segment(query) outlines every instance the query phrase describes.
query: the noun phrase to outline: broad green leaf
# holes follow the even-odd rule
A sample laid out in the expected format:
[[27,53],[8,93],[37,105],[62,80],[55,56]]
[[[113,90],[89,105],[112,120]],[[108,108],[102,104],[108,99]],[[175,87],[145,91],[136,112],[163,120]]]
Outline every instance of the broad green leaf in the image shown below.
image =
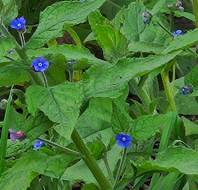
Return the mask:
[[[15,18],[18,14],[17,0],[1,0],[0,5],[0,16],[2,17],[3,21],[7,26],[11,20]],[[11,10],[13,11],[10,11]]]
[[157,56],[151,56],[144,58],[132,58],[124,59],[120,60],[117,64],[113,65],[108,64],[102,65],[94,66],[88,70],[82,81],[84,86],[84,90],[86,94],[87,97],[108,97],[115,98],[120,96],[127,85],[128,81],[137,76],[141,76],[150,72],[153,70],[162,66],[169,62],[177,56],[180,52],[179,50],[178,52],[174,52],[170,54]]
[[198,29],[194,29],[193,31],[188,32],[185,34],[181,36],[179,36],[172,41],[169,45],[162,53],[165,54],[170,53],[170,52],[186,48],[191,46],[197,43],[198,43]]
[[185,79],[185,84],[187,85],[191,85],[195,88],[196,87],[198,87],[198,77],[197,79],[198,73],[198,66],[194,66],[196,67],[193,67],[191,71],[185,76],[184,81]]
[[132,135],[136,140],[140,140],[144,141],[156,135],[156,133],[160,133],[160,131],[164,129],[168,126],[172,125],[172,117],[176,117],[174,113],[167,113],[169,114],[159,115],[150,115],[142,116],[135,120],[131,122],[131,131]]
[[121,101],[120,99],[115,99],[117,100],[113,100],[113,104],[112,121],[112,127],[114,132],[118,134],[118,133],[127,132],[129,128],[130,123],[132,120],[129,114],[129,108],[125,101]]
[[4,37],[0,37],[0,63],[3,62],[9,61],[10,60],[5,57],[6,56],[7,56],[14,59],[14,55],[16,58],[16,54],[14,48],[15,47],[13,42],[9,39]]
[[106,98],[94,98],[90,99],[88,108],[86,110],[79,118],[77,123],[75,127],[81,135],[84,138],[99,131],[101,131],[107,128],[111,127],[111,123],[112,107],[112,102],[110,99]]
[[38,152],[32,152],[24,154],[19,160],[17,160],[13,167],[4,172],[0,179],[0,189],[5,190],[26,190],[29,186],[31,182],[34,178],[40,174],[46,175],[52,177],[57,178],[61,176],[65,169],[72,160],[73,158],[65,154],[47,155],[46,153]]
[[11,62],[13,63],[0,63],[0,86],[11,86],[12,84],[19,85],[24,83],[25,82],[30,80],[30,77],[28,72],[19,64],[15,62]]
[[62,54],[67,60],[71,59],[87,61],[90,64],[105,63],[105,62],[101,60],[96,58],[95,56],[90,53],[88,49],[85,48],[72,45],[57,45],[59,46],[54,46],[47,48],[42,48],[35,50],[28,50],[27,53],[29,56],[34,57],[42,55],[43,56],[49,55],[53,55]]
[[183,121],[185,129],[185,135],[187,136],[194,135],[198,135],[198,125],[195,123],[183,117]]
[[61,36],[61,32],[64,24],[72,25],[76,25],[81,23],[84,22],[89,14],[99,8],[105,1],[106,0],[87,0],[83,2],[77,1],[63,1],[55,3],[52,5],[48,7],[41,13],[39,25],[37,29],[30,40],[27,44],[27,47],[32,49],[41,47],[50,40],[55,38],[59,36]]
[[115,61],[120,58],[124,56],[126,56],[125,55],[127,51],[127,41],[123,35],[111,25],[109,21],[104,18],[99,12],[95,12],[89,15],[89,22],[98,42],[101,47],[102,47],[105,58],[111,62]]
[[187,18],[187,19],[192,21],[195,22],[195,18],[194,14],[187,12],[179,11],[175,11],[174,13],[176,17],[182,17]]
[[73,129],[79,116],[80,108],[83,98],[82,90],[79,84],[65,83],[66,84],[62,84],[52,87],[48,89],[40,86],[31,86],[27,89],[26,94],[26,100],[28,107],[28,112],[34,115],[38,111],[36,110],[41,110],[50,120],[61,125],[58,125],[64,133],[62,135],[68,138],[70,136]]
[[198,158],[198,152],[188,148],[182,147],[171,147],[169,148],[163,152],[159,153],[158,157],[155,160],[147,161],[141,164],[138,164],[139,169],[143,170],[145,173],[145,171],[160,170],[171,172],[172,171],[178,171],[181,173],[188,175],[198,175],[198,161],[197,156]]
[[99,188],[94,184],[85,184],[82,189],[83,190],[99,190]]
[[143,21],[143,13],[145,12],[146,8],[143,4],[143,3],[139,1],[137,2],[132,2],[129,6],[123,13],[123,33],[129,41],[139,41],[140,39],[140,35],[144,30],[146,26]]
[[167,0],[158,0],[151,11],[151,14],[154,15],[158,13],[158,11],[159,13],[161,9],[165,4]]

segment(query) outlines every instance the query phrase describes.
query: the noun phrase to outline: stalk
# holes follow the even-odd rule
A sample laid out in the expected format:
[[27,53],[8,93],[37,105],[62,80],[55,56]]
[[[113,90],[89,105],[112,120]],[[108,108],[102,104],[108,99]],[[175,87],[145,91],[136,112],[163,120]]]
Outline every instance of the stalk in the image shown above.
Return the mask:
[[84,161],[94,176],[100,186],[102,190],[113,190],[111,185],[110,183],[104,175],[102,171],[98,165],[95,159],[86,146],[81,137],[78,133],[76,129],[74,129],[72,134],[71,137],[78,150],[83,156],[84,157],[82,157]]
[[171,108],[173,112],[177,112],[176,105],[174,98],[173,92],[171,87],[170,84],[168,73],[168,71],[162,71],[161,73],[161,77],[163,82],[164,88],[166,95],[167,98]]
[[195,17],[195,24],[198,29],[198,0],[193,0],[193,10]]
[[12,90],[13,86],[12,85],[10,92],[7,105],[4,119],[2,131],[1,135],[0,150],[0,176],[3,172],[5,167],[5,161],[7,145],[8,132],[11,120],[11,110],[12,94]]

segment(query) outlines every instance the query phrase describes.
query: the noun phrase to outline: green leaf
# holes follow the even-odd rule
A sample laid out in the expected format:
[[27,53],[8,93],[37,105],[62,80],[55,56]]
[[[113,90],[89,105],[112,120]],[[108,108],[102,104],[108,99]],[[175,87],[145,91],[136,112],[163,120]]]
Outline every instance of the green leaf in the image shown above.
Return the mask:
[[[1,0],[0,11],[0,15],[2,18],[4,23],[7,25],[11,22],[10,21],[18,15],[18,11],[17,2],[16,0]],[[13,11],[10,11],[11,10]]]
[[111,127],[111,123],[112,107],[112,103],[110,99],[106,98],[93,98],[89,100],[89,105],[85,112],[80,116],[76,125],[76,128],[83,138],[95,133]]
[[62,84],[52,87],[48,89],[40,86],[31,86],[27,89],[26,94],[26,99],[29,113],[35,115],[38,109],[42,111],[50,120],[61,125],[58,125],[64,133],[62,135],[67,138],[70,137],[72,131],[75,125],[79,115],[80,109],[81,104],[83,99],[82,89],[78,83],[74,84],[70,83],[65,83],[67,84]]
[[198,175],[198,162],[197,158],[198,156],[198,152],[184,147],[170,147],[165,151],[161,152],[155,160],[147,161],[143,163],[138,165],[139,169],[143,170],[144,172],[149,171],[156,170],[161,170],[170,172],[173,171],[178,171],[181,173],[188,175]]
[[195,22],[195,18],[194,14],[187,12],[179,11],[175,11],[174,13],[176,17],[182,17],[186,18],[191,21]]
[[156,133],[160,133],[160,131],[171,125],[172,125],[172,120],[173,116],[175,119],[176,117],[174,113],[167,113],[169,114],[159,115],[150,115],[142,116],[135,120],[131,122],[132,132],[131,130],[132,135],[135,139],[145,141],[152,137],[156,135]]
[[124,59],[120,60],[117,64],[113,65],[108,64],[102,65],[94,66],[88,70],[82,81],[84,86],[84,92],[86,93],[86,97],[90,98],[91,97],[104,97],[115,98],[120,96],[126,88],[128,81],[137,76],[141,76],[150,72],[153,70],[162,66],[169,62],[177,56],[180,52],[173,52],[173,53],[165,55],[155,56],[151,56],[144,58],[132,58]]
[[151,11],[151,14],[154,15],[158,13],[159,11],[160,13],[160,11],[165,4],[167,0],[158,0],[157,3],[156,3]]
[[45,153],[39,152],[31,152],[25,154],[18,160],[16,162],[13,167],[4,172],[0,179],[0,189],[7,190],[26,190],[29,186],[31,182],[34,178],[40,174],[46,175],[52,177],[57,178],[61,176],[65,169],[72,160],[73,158],[65,154],[55,154],[50,156]]
[[30,77],[27,71],[19,64],[15,62],[11,62],[13,63],[1,63],[0,66],[0,86],[11,86],[12,84],[19,85],[24,83],[25,82],[30,80]]
[[181,36],[179,36],[172,41],[169,45],[162,53],[165,54],[170,53],[170,52],[186,48],[191,46],[197,43],[198,43],[198,29],[194,29],[193,31],[188,32],[185,34]]
[[194,66],[196,67],[193,67],[191,71],[185,76],[184,81],[185,79],[185,84],[188,85],[192,85],[194,87],[198,87],[198,77],[197,79],[198,71],[198,66]]
[[12,53],[8,53],[12,51],[13,51],[14,47],[15,47],[13,42],[9,39],[4,37],[0,37],[0,63],[3,62],[9,61],[7,60],[9,59],[5,58],[5,56],[9,56],[9,57],[13,58],[13,54],[15,54],[14,52]]
[[34,57],[42,55],[42,56],[51,55],[55,55],[60,54],[64,56],[67,60],[71,59],[87,61],[89,65],[90,64],[105,63],[103,60],[98,59],[93,55],[89,52],[89,50],[85,48],[72,45],[57,45],[59,46],[54,46],[47,48],[42,48],[35,50],[28,50],[27,53],[29,56]]
[[129,41],[139,41],[140,39],[140,35],[144,30],[146,26],[143,21],[143,13],[145,12],[146,8],[141,1],[137,1],[139,2],[134,3],[136,2],[131,3],[127,9],[126,8],[123,14],[123,33]]
[[41,12],[39,25],[36,31],[33,35],[29,42],[28,42],[26,47],[34,49],[34,48],[38,48],[41,47],[51,39],[53,39],[59,36],[61,36],[61,32],[64,24],[72,25],[76,25],[81,23],[84,22],[89,14],[99,8],[105,1],[106,0],[86,0],[85,2],[81,2],[77,1],[73,2],[69,1],[63,1],[55,3],[51,6],[47,7],[42,13]]
[[99,190],[97,186],[94,184],[85,184],[82,189],[83,190]]
[[195,123],[183,117],[183,121],[185,129],[185,135],[187,136],[194,135],[198,135],[198,125]]
[[99,12],[95,12],[89,15],[89,22],[99,44],[102,47],[105,58],[111,62],[115,61],[125,55],[127,51],[127,41],[123,35],[111,25],[109,21],[104,18]]

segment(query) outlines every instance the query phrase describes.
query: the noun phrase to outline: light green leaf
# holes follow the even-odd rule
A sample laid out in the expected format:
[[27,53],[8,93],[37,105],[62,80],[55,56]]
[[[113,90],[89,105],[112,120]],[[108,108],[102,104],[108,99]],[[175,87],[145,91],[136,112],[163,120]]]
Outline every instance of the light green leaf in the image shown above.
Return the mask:
[[72,59],[78,60],[82,60],[86,61],[90,64],[105,63],[103,60],[98,59],[93,55],[89,52],[89,50],[85,48],[72,45],[57,45],[59,46],[54,46],[47,48],[42,48],[35,50],[29,50],[28,49],[27,54],[32,57],[40,56],[53,55],[62,54],[67,60]]
[[184,77],[185,83],[187,85],[192,85],[194,87],[198,87],[198,77],[197,79],[198,73],[198,66],[194,66],[196,67],[193,67],[191,71]]
[[41,110],[50,120],[61,125],[58,125],[64,133],[62,135],[67,138],[69,138],[78,118],[81,104],[83,99],[82,89],[78,83],[74,84],[70,83],[65,83],[67,84],[62,84],[52,87],[48,89],[40,86],[31,86],[27,89],[26,94],[26,101],[28,106],[28,110],[30,114],[36,115],[35,114],[37,110]]
[[169,45],[162,53],[165,54],[170,53],[170,52],[186,48],[191,46],[197,43],[198,43],[198,29],[194,29],[193,31],[188,32],[185,34],[181,36],[179,36],[172,41]]
[[0,189],[5,190],[26,190],[29,186],[31,182],[34,178],[40,174],[46,175],[48,176],[57,178],[61,176],[65,169],[72,160],[73,159],[69,156],[65,154],[60,154],[52,155],[50,156],[45,153],[39,152],[30,152],[32,153],[27,153],[22,156],[19,160],[17,160],[13,167],[4,172],[0,179]]
[[198,125],[195,123],[183,117],[183,121],[185,129],[185,135],[187,136],[194,135],[198,135]]
[[160,133],[160,131],[164,129],[168,126],[172,125],[172,119],[173,117],[176,118],[176,115],[173,113],[167,113],[169,114],[159,115],[150,115],[142,116],[132,122],[131,121],[132,132],[131,130],[132,135],[135,139],[144,141],[147,140],[152,137],[155,136],[156,133]]
[[178,171],[181,173],[188,175],[198,175],[198,161],[197,156],[198,158],[198,152],[184,147],[170,147],[165,151],[160,153],[156,159],[157,160],[146,161],[146,162],[139,165],[138,166],[141,170],[148,171],[156,170],[171,171]]
[[175,11],[174,13],[176,17],[182,17],[187,18],[187,19],[192,21],[195,22],[195,18],[194,14],[187,12],[179,11]]
[[75,25],[84,22],[89,14],[99,8],[105,1],[106,0],[86,0],[85,2],[75,1],[63,1],[55,3],[51,6],[47,7],[42,13],[41,12],[39,25],[36,31],[33,35],[29,42],[27,43],[27,47],[32,49],[41,47],[51,39],[53,39],[59,36],[61,36],[61,32],[64,24]]
[[156,3],[151,11],[152,16],[153,15],[159,13],[157,12],[161,12],[160,11],[165,4],[167,0],[158,0],[157,3]]
[[83,79],[84,90],[86,94],[87,97],[106,97],[115,98],[120,96],[127,85],[128,81],[137,76],[141,76],[150,72],[153,70],[162,66],[169,62],[177,56],[180,52],[175,52],[170,54],[157,56],[151,56],[144,58],[132,58],[124,59],[120,60],[117,64],[113,65],[108,64],[95,66],[89,69]]
[[0,63],[0,86],[11,86],[13,84],[17,85],[22,84],[25,82],[30,80],[30,77],[28,72],[19,64],[15,62],[11,62],[13,63]]
[[127,41],[123,35],[111,25],[109,21],[104,18],[99,12],[93,12],[89,17],[89,22],[98,42],[101,47],[102,47],[105,58],[111,62],[115,61],[125,55],[127,51]]

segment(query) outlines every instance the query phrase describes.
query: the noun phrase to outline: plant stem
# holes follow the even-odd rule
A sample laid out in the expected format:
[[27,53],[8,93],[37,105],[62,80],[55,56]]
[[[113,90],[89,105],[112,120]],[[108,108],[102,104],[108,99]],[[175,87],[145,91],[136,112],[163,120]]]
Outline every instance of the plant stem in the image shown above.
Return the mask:
[[117,171],[115,180],[113,188],[114,186],[114,189],[119,181],[119,179],[121,175],[123,168],[124,164],[127,151],[127,149],[125,148],[122,154],[122,157]]
[[98,165],[95,159],[88,149],[87,147],[78,133],[76,129],[74,129],[72,134],[71,137],[74,143],[79,151],[83,156],[84,157],[82,157],[88,167],[94,176],[100,186],[102,190],[113,190],[111,185],[109,181],[107,179]]
[[45,87],[48,88],[48,83],[47,78],[44,72],[42,72],[42,75],[44,82]]
[[193,10],[195,17],[195,21],[196,19],[195,24],[198,29],[198,0],[193,0]]
[[12,85],[10,92],[7,105],[6,109],[5,116],[4,120],[3,125],[1,136],[0,149],[0,176],[4,170],[5,164],[5,160],[7,145],[8,132],[11,120],[11,109],[12,95],[12,91],[13,87]]
[[167,98],[169,103],[172,110],[172,111],[177,112],[176,104],[174,98],[173,92],[170,84],[168,73],[168,71],[165,71],[165,70],[161,72],[161,76],[164,87],[164,88],[166,95]]
[[52,146],[59,147],[57,148],[61,149],[65,152],[69,154],[71,154],[79,156],[80,155],[79,152],[75,151],[60,145],[49,140],[42,138],[37,138],[40,140]]
[[112,184],[113,184],[114,180],[113,174],[110,168],[109,163],[107,157],[107,152],[105,152],[103,158],[104,163],[108,173],[110,179]]

